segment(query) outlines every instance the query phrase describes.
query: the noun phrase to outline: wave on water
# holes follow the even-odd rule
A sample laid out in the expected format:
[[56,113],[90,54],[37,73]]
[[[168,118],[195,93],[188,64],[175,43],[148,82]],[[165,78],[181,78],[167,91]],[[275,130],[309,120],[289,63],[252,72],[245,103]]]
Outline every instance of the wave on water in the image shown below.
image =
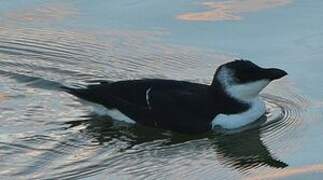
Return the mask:
[[0,79],[6,86],[0,85],[0,106],[2,122],[1,126],[0,147],[1,160],[0,175],[7,177],[47,179],[60,179],[94,177],[135,177],[139,179],[148,178],[152,179],[157,178],[162,174],[165,178],[178,178],[197,177],[201,174],[210,177],[228,178],[228,171],[232,179],[255,167],[283,168],[289,165],[277,156],[272,146],[280,147],[282,137],[291,136],[303,126],[304,110],[308,101],[280,87],[263,95],[267,108],[267,113],[261,123],[242,132],[225,134],[216,132],[212,132],[199,135],[188,135],[136,125],[132,126],[114,121],[108,117],[93,115],[90,108],[58,88],[62,85],[85,84],[98,79],[116,80],[146,77],[157,77],[177,79],[186,79],[196,82],[209,83],[216,67],[231,58],[216,53],[193,48],[170,45],[153,38],[149,39],[152,35],[146,32],[112,32],[87,34],[83,32],[77,32],[31,29],[1,28],[0,35]]

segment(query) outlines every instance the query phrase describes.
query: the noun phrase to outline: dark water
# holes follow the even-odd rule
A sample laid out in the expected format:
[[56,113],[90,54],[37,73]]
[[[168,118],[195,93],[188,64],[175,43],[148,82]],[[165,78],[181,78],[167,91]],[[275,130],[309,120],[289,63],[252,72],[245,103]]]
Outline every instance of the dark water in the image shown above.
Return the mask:
[[[14,0],[0,2],[0,174],[1,179],[138,179],[319,179],[323,178],[322,133],[323,128],[322,113],[323,86],[322,71],[323,45],[322,2],[316,1],[271,0],[213,1],[206,3],[197,0],[167,2],[159,0],[93,1],[67,1]],[[92,107],[83,104],[74,97],[59,90],[61,85],[87,84],[92,80],[104,79],[113,80],[153,77],[177,79],[203,83],[209,83],[216,67],[224,62],[238,57],[249,58],[260,65],[280,67],[289,72],[289,77],[270,85],[262,94],[267,106],[268,112],[264,118],[250,130],[240,132],[220,133],[212,132],[199,135],[185,135],[167,131],[154,129],[137,125],[133,126],[94,114]]]

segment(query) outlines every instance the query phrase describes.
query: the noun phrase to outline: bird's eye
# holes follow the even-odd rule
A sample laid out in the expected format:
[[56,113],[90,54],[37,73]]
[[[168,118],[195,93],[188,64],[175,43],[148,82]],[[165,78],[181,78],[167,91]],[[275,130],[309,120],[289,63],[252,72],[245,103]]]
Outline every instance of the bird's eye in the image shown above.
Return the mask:
[[258,80],[260,76],[259,73],[259,72],[256,68],[250,67],[246,68],[242,68],[238,70],[235,71],[235,78],[238,84],[239,83],[245,83],[253,81]]

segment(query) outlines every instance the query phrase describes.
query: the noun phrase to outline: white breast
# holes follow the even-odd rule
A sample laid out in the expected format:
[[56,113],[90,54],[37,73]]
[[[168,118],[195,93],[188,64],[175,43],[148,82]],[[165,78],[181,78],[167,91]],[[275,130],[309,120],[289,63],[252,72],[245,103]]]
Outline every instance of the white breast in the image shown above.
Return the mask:
[[234,129],[242,127],[251,123],[259,119],[265,112],[266,111],[265,104],[261,98],[259,96],[252,101],[251,102],[251,108],[246,111],[241,113],[228,115],[229,114],[218,114],[212,121],[212,129],[216,126],[221,126],[222,128],[229,129]]

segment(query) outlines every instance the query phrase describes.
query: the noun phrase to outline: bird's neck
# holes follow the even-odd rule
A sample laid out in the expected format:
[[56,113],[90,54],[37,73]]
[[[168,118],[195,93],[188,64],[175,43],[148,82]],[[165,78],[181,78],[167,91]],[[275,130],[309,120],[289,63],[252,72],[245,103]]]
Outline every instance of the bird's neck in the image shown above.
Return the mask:
[[215,82],[214,80],[210,86],[210,93],[215,97],[214,100],[215,101],[219,101],[218,97],[220,97],[224,99],[226,99],[226,101],[221,102],[221,109],[225,109],[226,111],[220,113],[229,114],[233,114],[242,112],[246,111],[250,108],[252,100],[251,102],[239,99],[236,98],[231,96],[225,89],[225,88],[220,82],[216,80]]

